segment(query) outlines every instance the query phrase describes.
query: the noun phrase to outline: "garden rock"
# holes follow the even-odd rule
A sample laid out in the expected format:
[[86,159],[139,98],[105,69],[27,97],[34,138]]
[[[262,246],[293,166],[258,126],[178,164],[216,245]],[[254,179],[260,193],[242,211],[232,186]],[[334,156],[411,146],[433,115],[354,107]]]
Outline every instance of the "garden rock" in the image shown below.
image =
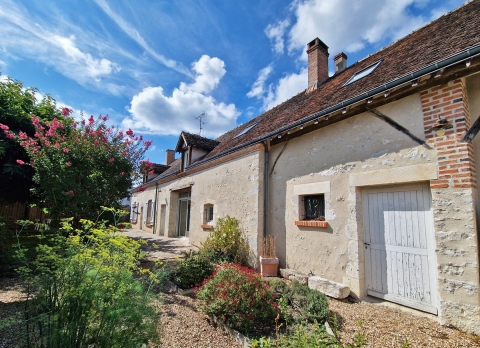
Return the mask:
[[289,269],[280,269],[280,273],[283,278],[287,279],[292,281],[295,280],[302,284],[307,285],[308,285],[308,276],[299,272],[295,270]]
[[309,288],[320,291],[321,292],[328,296],[339,299],[343,299],[347,297],[350,293],[349,287],[343,284],[334,282],[317,276],[313,276],[308,278],[308,284]]

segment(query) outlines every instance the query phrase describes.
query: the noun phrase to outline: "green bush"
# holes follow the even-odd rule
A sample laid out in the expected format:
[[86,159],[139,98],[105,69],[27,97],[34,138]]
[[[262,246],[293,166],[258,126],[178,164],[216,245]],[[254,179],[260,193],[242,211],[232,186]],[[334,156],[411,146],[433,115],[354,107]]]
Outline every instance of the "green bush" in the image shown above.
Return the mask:
[[[157,324],[159,316],[151,303],[152,297],[135,275],[148,272],[137,268],[141,256],[140,243],[122,235],[118,235],[115,228],[96,225],[90,221],[83,221],[85,229],[81,231],[72,229],[67,221],[64,226],[64,234],[69,236],[56,235],[48,244],[42,244],[37,247],[37,254],[34,261],[25,265],[19,270],[26,279],[30,289],[35,289],[34,295],[29,294],[25,308],[25,345],[31,347],[140,347],[158,339]],[[151,281],[157,279],[151,274]]]
[[322,324],[327,320],[329,313],[328,301],[325,295],[318,291],[311,289],[306,285],[301,284],[297,281],[293,281],[288,287],[284,295],[289,301],[295,321],[299,322],[303,322],[307,321],[313,323],[315,321]]
[[325,348],[329,347],[336,348],[357,348],[364,347],[366,344],[363,335],[357,335],[354,339],[354,343],[350,344],[344,345],[334,336],[329,335],[326,331],[323,325],[319,325],[316,323],[311,327],[306,327],[301,325],[297,326],[294,332],[290,334],[280,335],[277,339],[265,338],[263,337],[258,340],[252,340],[252,348],[272,348],[276,347],[289,348]]
[[203,250],[211,259],[215,263],[225,262],[230,263],[238,263],[245,266],[249,265],[249,247],[240,227],[239,220],[233,217],[227,215],[224,219],[220,218],[218,219],[215,227],[203,244]]
[[180,263],[173,276],[174,282],[182,288],[185,289],[190,287],[197,286],[203,282],[203,280],[210,276],[214,271],[214,265],[206,254],[202,252],[193,252],[184,253],[184,259]]
[[273,298],[272,292],[267,284],[261,276],[253,270],[236,264],[224,264],[219,266],[212,276],[206,279],[197,292],[197,297],[200,302],[199,306],[208,316],[215,316],[225,322],[228,326],[246,333],[260,332],[262,328],[273,326],[277,311],[277,306]]

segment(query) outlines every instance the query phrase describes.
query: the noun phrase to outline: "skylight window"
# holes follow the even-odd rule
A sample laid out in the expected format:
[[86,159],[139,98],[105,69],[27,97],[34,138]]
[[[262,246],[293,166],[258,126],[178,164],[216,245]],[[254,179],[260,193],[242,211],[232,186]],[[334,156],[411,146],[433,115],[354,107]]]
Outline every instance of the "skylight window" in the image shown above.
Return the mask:
[[257,125],[260,122],[256,122],[251,125],[247,127],[234,137],[235,138],[236,138],[246,133]]
[[383,60],[379,60],[379,61],[355,73],[344,85],[345,86],[350,84],[370,74],[379,66],[382,61]]

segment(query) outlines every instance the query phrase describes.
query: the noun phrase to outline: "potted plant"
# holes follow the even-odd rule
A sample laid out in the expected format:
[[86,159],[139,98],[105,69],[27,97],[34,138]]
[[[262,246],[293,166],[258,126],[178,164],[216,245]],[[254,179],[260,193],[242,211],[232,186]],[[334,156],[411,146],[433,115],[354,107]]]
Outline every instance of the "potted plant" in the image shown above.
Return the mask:
[[260,264],[261,272],[262,276],[267,277],[273,277],[277,276],[278,272],[278,268],[279,262],[278,258],[276,256],[276,242],[274,236],[268,235],[263,241],[260,252]]

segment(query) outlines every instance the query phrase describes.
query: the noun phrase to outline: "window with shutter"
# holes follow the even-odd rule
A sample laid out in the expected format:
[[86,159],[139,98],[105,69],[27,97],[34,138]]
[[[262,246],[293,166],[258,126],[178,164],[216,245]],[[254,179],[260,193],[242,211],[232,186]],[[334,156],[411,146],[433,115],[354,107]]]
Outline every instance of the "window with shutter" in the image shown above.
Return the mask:
[[203,222],[204,224],[213,225],[214,221],[214,208],[213,204],[205,204],[204,207],[204,217]]
[[143,223],[146,224],[148,211],[148,201],[146,201],[145,206],[143,213]]
[[150,208],[150,217],[149,222],[152,226],[154,222],[155,212],[155,200],[150,200],[152,201],[148,201],[151,203]]

